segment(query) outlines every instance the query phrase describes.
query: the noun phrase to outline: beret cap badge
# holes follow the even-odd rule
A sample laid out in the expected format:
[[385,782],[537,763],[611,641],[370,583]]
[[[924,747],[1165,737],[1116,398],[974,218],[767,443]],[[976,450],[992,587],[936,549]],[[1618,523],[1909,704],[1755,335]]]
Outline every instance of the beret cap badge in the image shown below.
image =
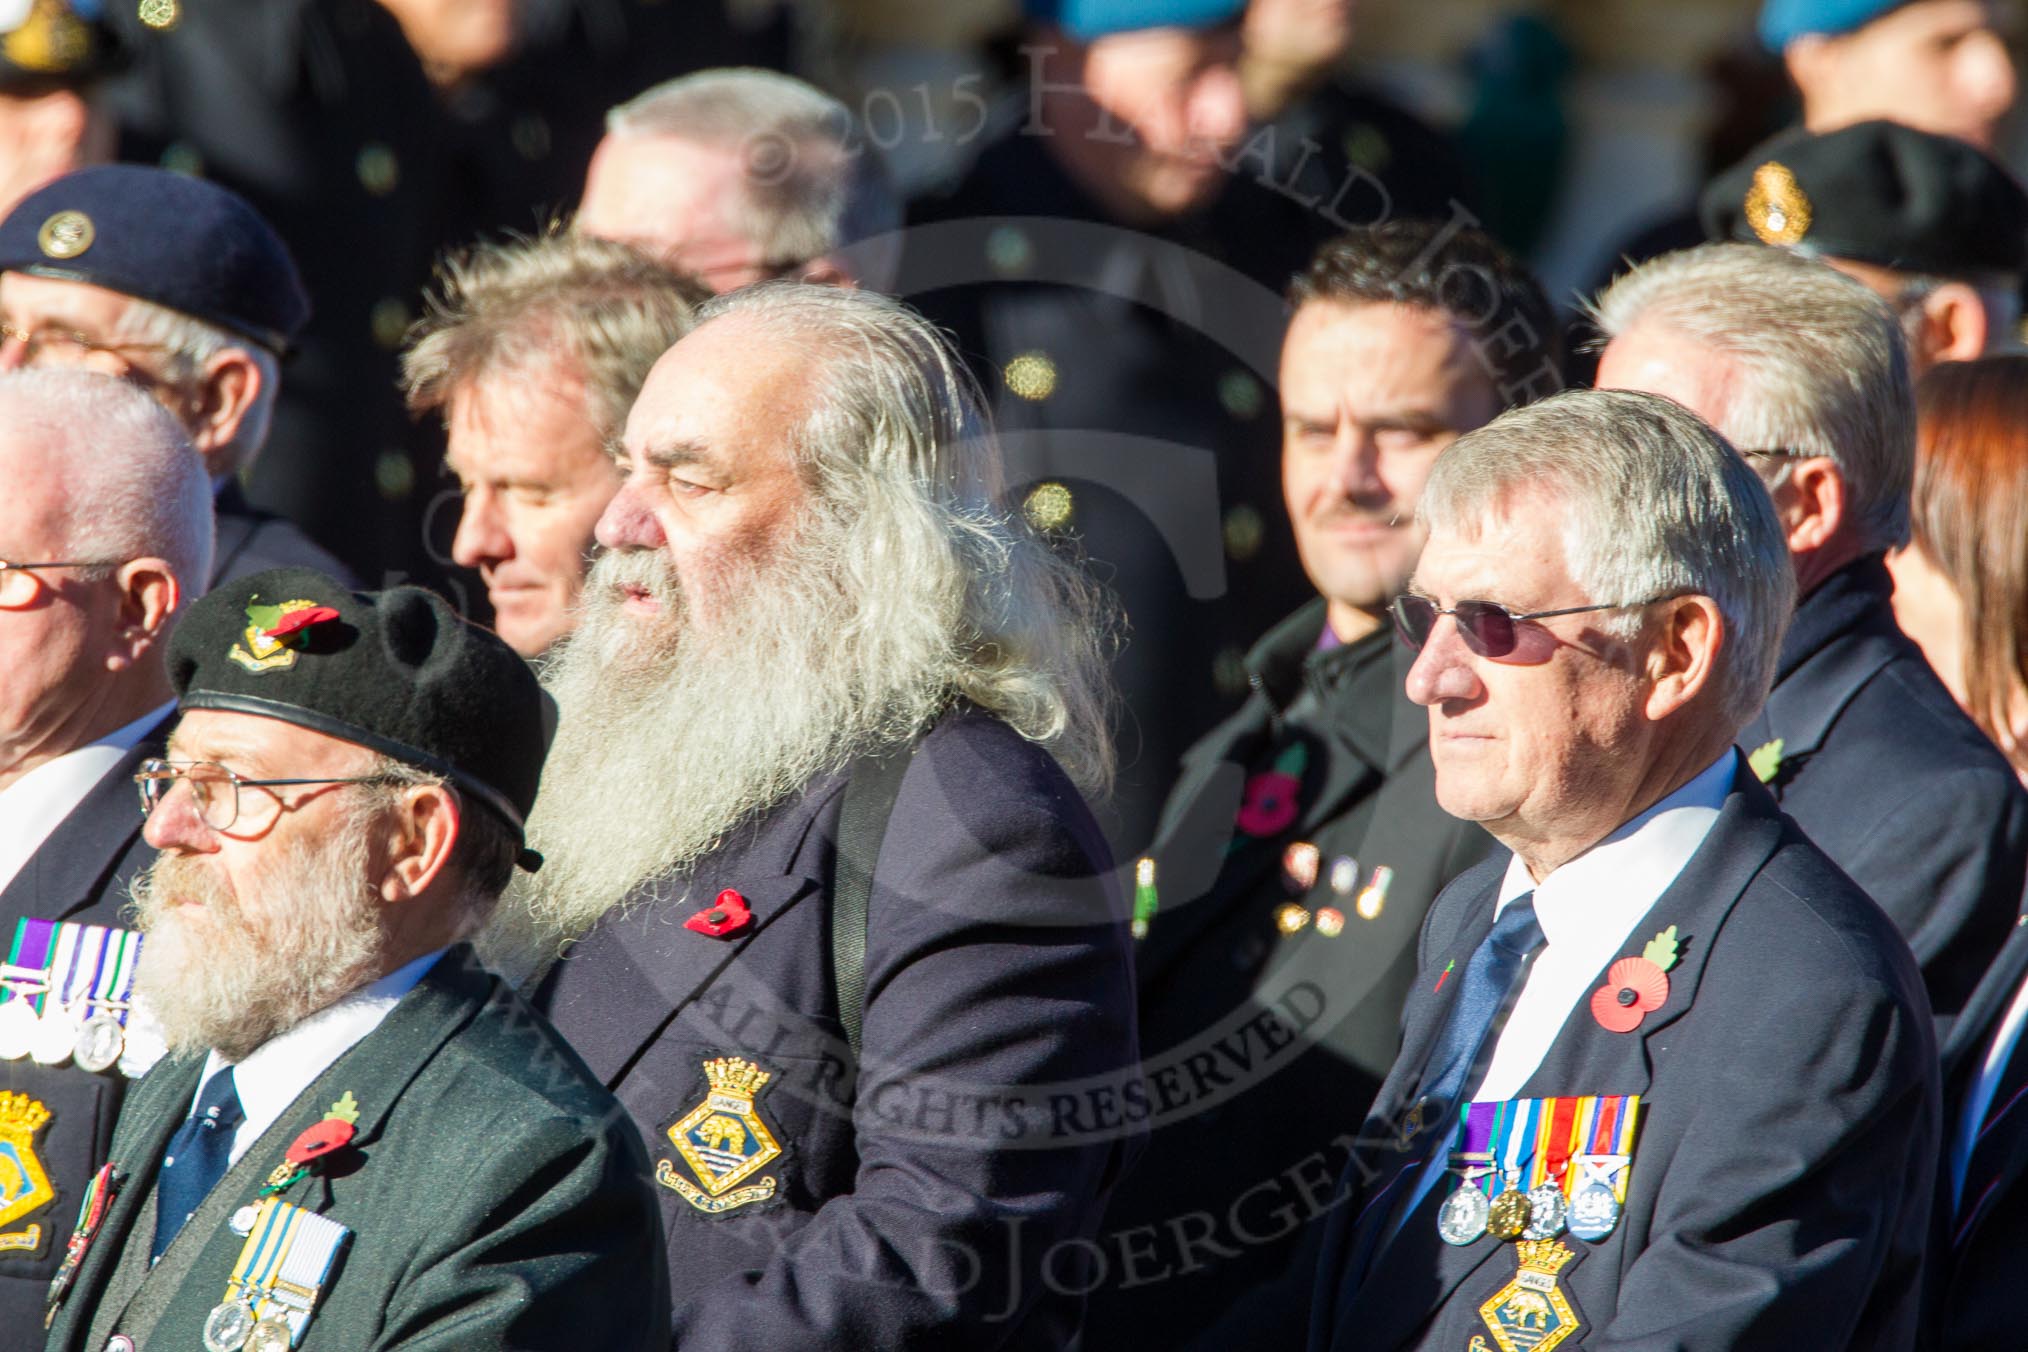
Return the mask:
[[37,235],[37,242],[42,252],[51,259],[66,260],[74,258],[86,252],[94,242],[96,231],[91,218],[82,211],[67,209],[56,212],[44,221]]
[[242,642],[235,642],[229,653],[231,659],[246,670],[258,673],[292,668],[314,625],[340,618],[337,609],[305,599],[290,600],[270,605],[259,604],[257,594],[245,608],[248,624],[241,636]]
[[1779,161],[1768,161],[1756,170],[1743,204],[1747,222],[1764,244],[1790,246],[1802,242],[1813,222],[1813,205],[1791,171]]

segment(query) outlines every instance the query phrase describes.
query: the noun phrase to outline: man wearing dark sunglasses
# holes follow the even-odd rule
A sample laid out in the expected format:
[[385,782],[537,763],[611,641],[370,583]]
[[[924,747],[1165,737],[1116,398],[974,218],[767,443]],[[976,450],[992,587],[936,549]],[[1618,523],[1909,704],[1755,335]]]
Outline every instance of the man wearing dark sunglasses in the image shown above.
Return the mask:
[[109,1137],[128,1075],[142,1068],[142,1049],[81,1040],[91,1020],[111,1011],[115,1030],[126,1021],[117,955],[132,946],[118,926],[129,879],[153,857],[134,809],[131,776],[144,757],[160,754],[172,697],[163,658],[171,626],[202,587],[212,547],[211,498],[198,460],[175,421],[144,392],[108,377],[69,370],[0,374],[0,711],[0,959],[0,1103],[13,1103],[17,1121],[42,1120],[33,1137],[14,1140],[13,1173],[0,1161],[0,1329],[39,1329],[44,1293],[63,1255],[63,1234]]
[[1359,1134],[1324,1236],[1309,1346],[1334,1352],[1585,1345],[1733,1352],[1781,1348],[1902,1349],[1912,1346],[1939,1128],[1935,1041],[1917,966],[1887,917],[1784,816],[1733,743],[1768,691],[1796,589],[1775,506],[1737,455],[1700,419],[1656,396],[1582,390],[1553,397],[1459,440],[1437,464],[1422,497],[1429,538],[1394,618],[1417,655],[1406,688],[1428,714],[1436,794],[1446,811],[1481,824],[1512,852],[1465,873],[1435,902],[1418,942],[1419,971],[1402,1016],[1402,1051]]
[[[1486,235],[1433,222],[1400,222],[1329,242],[1290,288],[1294,312],[1281,357],[1284,497],[1300,558],[1318,596],[1260,638],[1247,660],[1254,689],[1244,706],[1189,751],[1147,861],[1138,967],[1143,1039],[1152,1075],[1181,1070],[1223,1023],[1272,1008],[1290,990],[1323,1002],[1302,1040],[1237,1072],[1235,1106],[1222,1113],[1178,1099],[1152,1136],[1149,1156],[1116,1193],[1108,1220],[1122,1247],[1155,1245],[1149,1269],[1192,1274],[1188,1280],[1120,1282],[1094,1293],[1087,1326],[1090,1344],[1187,1346],[1240,1296],[1288,1269],[1306,1213],[1299,1178],[1332,1176],[1344,1161],[1334,1138],[1367,1105],[1392,1061],[1420,921],[1441,885],[1492,847],[1483,830],[1443,814],[1433,798],[1424,713],[1401,693],[1411,653],[1387,633],[1386,601],[1406,580],[1423,538],[1414,514],[1423,481],[1445,446],[1506,408],[1557,388],[1556,325],[1536,281]],[[1246,1300],[1247,1342],[1265,1347],[1301,1342],[1302,1302]],[[1232,1112],[1247,1114],[1246,1167],[1230,1168]],[[1187,1248],[1168,1219],[1181,1214],[1208,1242]]]
[[1916,417],[1902,326],[1868,288],[1805,256],[1757,245],[1721,243],[1655,259],[1616,283],[1596,304],[1602,330],[1610,336],[1599,366],[1600,387],[1642,390],[1671,397],[1709,420],[1763,477],[1781,515],[1802,599],[1765,710],[1740,733],[1753,765],[1786,811],[1894,919],[1917,956],[1937,1015],[1955,1016],[2014,926],[2028,872],[2028,798],[2006,760],[1966,715],[1895,621],[1885,551],[1907,541]]

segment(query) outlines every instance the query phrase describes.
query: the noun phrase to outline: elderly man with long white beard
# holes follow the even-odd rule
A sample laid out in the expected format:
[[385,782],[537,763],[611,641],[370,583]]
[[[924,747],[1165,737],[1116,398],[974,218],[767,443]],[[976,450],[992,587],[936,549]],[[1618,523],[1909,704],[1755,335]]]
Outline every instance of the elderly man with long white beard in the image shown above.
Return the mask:
[[[142,941],[135,993],[157,1015],[171,1052],[129,1094],[106,1164],[74,1205],[80,1218],[50,1292],[48,1352],[136,1352],[137,1348],[325,1352],[591,1348],[646,1352],[667,1344],[659,1232],[641,1145],[611,1099],[552,1029],[474,960],[464,937],[487,917],[515,864],[538,866],[521,837],[544,759],[544,698],[524,663],[493,634],[461,622],[442,599],[414,587],[357,595],[310,569],[273,569],[227,584],[194,605],[170,644],[170,672],[181,714],[167,752],[135,775],[158,860],[133,889]],[[31,1337],[13,1326],[0,1341],[12,1352]]]
[[555,964],[537,999],[649,1137],[668,1238],[676,1338],[685,1347],[1062,1347],[1075,1335],[1083,1298],[1119,1259],[1090,1240],[1148,1110],[1136,1073],[1128,930],[1104,843],[1079,791],[1107,780],[1102,610],[1087,586],[1001,505],[999,454],[963,370],[937,331],[903,305],[872,295],[783,281],[718,298],[651,372],[624,430],[624,485],[603,516],[581,627],[545,676],[561,718],[531,836],[548,860],[498,941]]

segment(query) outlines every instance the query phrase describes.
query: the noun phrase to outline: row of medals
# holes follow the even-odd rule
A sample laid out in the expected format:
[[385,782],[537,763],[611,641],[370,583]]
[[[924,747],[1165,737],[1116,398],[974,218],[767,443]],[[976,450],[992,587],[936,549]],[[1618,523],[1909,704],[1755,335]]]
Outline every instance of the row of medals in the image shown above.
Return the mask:
[[284,1352],[292,1346],[293,1338],[291,1327],[285,1319],[278,1316],[257,1319],[251,1306],[246,1302],[234,1299],[221,1303],[210,1312],[204,1325],[203,1340],[207,1352]]
[[34,1012],[27,997],[19,994],[0,1002],[0,1060],[12,1061],[27,1057],[39,1064],[55,1067],[73,1059],[80,1068],[95,1074],[117,1064],[126,1048],[126,1033],[113,1005],[79,1000],[68,1007],[51,998],[41,1016]]
[[1490,1200],[1469,1177],[1445,1201],[1438,1213],[1438,1233],[1448,1244],[1466,1246],[1488,1234],[1500,1241],[1553,1239],[1567,1229],[1576,1237],[1592,1242],[1606,1237],[1618,1222],[1621,1205],[1611,1186],[1595,1181],[1585,1184],[1572,1201],[1567,1202],[1560,1187],[1548,1181],[1526,1191],[1509,1188]]

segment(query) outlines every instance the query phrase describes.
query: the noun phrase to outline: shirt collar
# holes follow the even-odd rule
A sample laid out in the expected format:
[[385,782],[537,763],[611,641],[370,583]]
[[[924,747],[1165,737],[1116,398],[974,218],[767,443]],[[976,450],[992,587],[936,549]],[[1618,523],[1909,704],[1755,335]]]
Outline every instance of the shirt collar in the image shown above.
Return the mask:
[[1515,898],[1532,891],[1537,916],[1548,944],[1569,943],[1583,936],[1614,936],[1610,948],[1620,948],[1625,936],[1668,887],[1702,843],[1727,799],[1736,770],[1736,751],[1729,747],[1716,761],[1686,783],[1536,884],[1518,854],[1512,858],[1502,884],[1495,914]]

